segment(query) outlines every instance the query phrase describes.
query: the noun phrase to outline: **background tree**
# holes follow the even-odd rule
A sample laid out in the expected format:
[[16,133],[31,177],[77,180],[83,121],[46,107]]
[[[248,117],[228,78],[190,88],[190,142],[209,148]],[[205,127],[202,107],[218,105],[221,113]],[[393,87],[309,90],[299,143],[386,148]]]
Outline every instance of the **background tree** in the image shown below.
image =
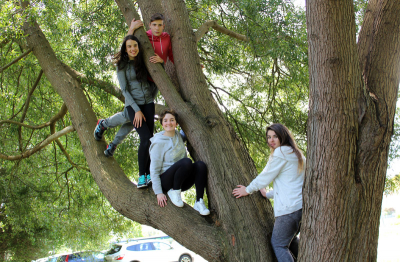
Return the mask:
[[301,254],[300,260],[337,261],[376,261],[377,245],[381,205],[386,173],[389,147],[394,128],[394,119],[399,81],[400,20],[397,15],[400,10],[399,1],[381,0],[369,0],[357,42],[353,1],[331,2],[313,0],[307,2],[307,27],[309,47],[310,90],[307,163],[304,196]]

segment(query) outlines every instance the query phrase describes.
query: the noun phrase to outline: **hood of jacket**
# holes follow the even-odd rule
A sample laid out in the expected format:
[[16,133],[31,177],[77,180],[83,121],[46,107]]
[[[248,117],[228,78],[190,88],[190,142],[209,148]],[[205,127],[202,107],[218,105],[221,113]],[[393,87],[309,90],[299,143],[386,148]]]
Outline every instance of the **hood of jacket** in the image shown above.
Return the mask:
[[294,152],[292,147],[288,146],[280,146],[275,149],[272,155],[272,157],[279,157],[284,159],[288,161],[298,161],[298,159],[295,153]]
[[177,139],[180,135],[178,131],[176,129],[175,131],[175,135],[174,137],[166,136],[164,135],[165,131],[160,131],[162,132],[157,133],[151,138],[150,139],[151,143],[163,143],[167,148],[171,148],[175,146],[179,143],[179,139]]

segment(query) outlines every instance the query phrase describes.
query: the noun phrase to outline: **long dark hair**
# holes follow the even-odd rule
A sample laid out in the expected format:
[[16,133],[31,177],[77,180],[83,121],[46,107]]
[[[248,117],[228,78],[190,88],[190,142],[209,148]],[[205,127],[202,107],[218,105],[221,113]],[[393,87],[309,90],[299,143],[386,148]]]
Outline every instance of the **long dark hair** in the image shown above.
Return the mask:
[[[266,132],[267,142],[268,140],[268,132],[269,130],[274,131],[278,138],[281,146],[290,146],[297,157],[299,166],[298,169],[300,171],[304,169],[304,166],[303,155],[300,149],[298,148],[296,143],[291,133],[286,126],[283,125],[279,123],[275,123],[267,127]],[[275,149],[271,149],[272,151]]]
[[[148,75],[148,71],[145,65],[143,58],[143,54],[140,42],[139,41],[134,35],[127,35],[124,39],[119,52],[117,53],[113,56],[113,62],[115,63],[119,70],[120,70],[124,69],[128,64],[129,63],[133,63],[134,68],[136,73],[137,80],[140,82],[147,80]],[[129,60],[129,57],[126,51],[126,42],[129,40],[133,40],[137,42],[139,51],[137,55],[134,60]]]

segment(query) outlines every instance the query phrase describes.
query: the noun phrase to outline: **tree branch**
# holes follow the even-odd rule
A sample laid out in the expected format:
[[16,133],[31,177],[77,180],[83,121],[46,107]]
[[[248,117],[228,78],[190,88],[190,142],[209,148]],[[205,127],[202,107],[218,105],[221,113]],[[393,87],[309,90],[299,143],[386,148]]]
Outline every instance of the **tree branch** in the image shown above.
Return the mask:
[[[43,74],[43,70],[40,70],[39,74],[36,80],[31,89],[28,93],[24,106],[24,111],[23,109],[22,115],[20,119],[20,121],[22,124],[25,119],[29,106],[32,95],[38,84]],[[19,143],[21,153],[23,151],[22,140],[22,126],[19,126],[18,129]]]
[[23,122],[25,119],[31,98],[32,95],[34,91],[38,85],[41,78],[43,74],[43,70],[40,70],[39,74],[36,80],[28,94],[24,107],[24,109],[21,118],[20,117],[20,122]]
[[45,127],[50,126],[52,123],[57,121],[63,117],[67,112],[68,111],[66,106],[64,103],[63,105],[58,113],[49,120],[49,121],[38,126],[34,126],[22,123],[17,121],[9,120],[4,120],[0,121],[0,126],[5,123],[9,123],[32,129],[41,129]]
[[30,157],[33,154],[39,151],[46,146],[52,142],[60,137],[65,135],[75,130],[76,129],[72,126],[68,126],[62,130],[55,133],[44,140],[33,148],[22,153],[22,154],[14,156],[8,156],[0,153],[0,158],[2,159],[14,161]]
[[[98,79],[93,79],[89,78],[85,75],[75,70],[69,66],[63,63],[62,63],[66,71],[74,78],[82,83],[93,85],[100,88],[102,90],[109,94],[110,94],[120,100],[120,101],[124,103],[125,99],[120,88],[112,84],[102,80]],[[161,112],[164,109],[168,107],[159,104],[155,104],[155,110],[156,114]]]
[[[59,139],[55,139],[54,141],[55,141],[60,149],[67,159],[68,162],[75,168],[79,170],[82,169],[87,171],[90,172],[90,170],[88,168],[84,167],[82,167],[73,162],[70,156],[62,144]],[[51,134],[55,134],[55,122],[53,122],[50,126],[50,130]]]
[[209,28],[212,28],[217,31],[221,33],[225,34],[229,36],[237,39],[241,41],[245,41],[246,42],[250,40],[244,35],[240,34],[239,34],[228,29],[222,26],[218,25],[218,23],[216,21],[212,20],[206,22],[202,25],[199,28],[196,32],[195,34],[196,38],[196,41],[199,41],[209,30]]
[[1,68],[0,69],[0,73],[1,73],[6,69],[12,65],[16,63],[23,58],[29,54],[32,50],[32,48],[29,49],[18,57],[8,64]]
[[3,48],[6,44],[10,42],[10,40],[9,39],[5,39],[1,42],[0,43],[0,48]]
[[124,103],[125,99],[123,95],[122,96],[122,91],[116,86],[112,84],[102,80],[97,79],[89,78],[85,75],[75,70],[69,66],[63,63],[62,63],[66,71],[74,78],[83,83],[96,86],[98,87],[107,93],[108,93],[114,96],[122,102]]

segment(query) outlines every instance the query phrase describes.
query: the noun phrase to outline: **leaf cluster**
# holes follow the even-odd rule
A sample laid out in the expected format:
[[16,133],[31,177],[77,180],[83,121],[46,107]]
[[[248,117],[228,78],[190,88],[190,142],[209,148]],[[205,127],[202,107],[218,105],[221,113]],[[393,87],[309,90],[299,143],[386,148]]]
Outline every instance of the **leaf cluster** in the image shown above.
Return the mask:
[[249,41],[240,41],[227,35],[222,34],[212,29],[198,42],[198,49],[201,60],[205,67],[205,72],[211,91],[225,114],[246,146],[259,169],[264,167],[268,153],[265,137],[265,127],[273,123],[279,122],[287,126],[294,134],[301,149],[305,152],[306,148],[306,132],[308,97],[308,75],[307,44],[304,11],[297,8],[287,1],[187,1],[188,7],[193,28],[199,28],[205,21],[212,20],[232,31],[246,36]]
[[[48,250],[65,250],[104,249],[107,242],[115,238],[141,236],[141,226],[125,218],[113,210],[100,191],[88,169],[79,140],[74,132],[59,139],[59,144],[55,141],[45,148],[29,157],[13,161],[1,160],[0,185],[0,256],[7,252],[14,261],[33,259],[47,255]],[[28,50],[19,29],[23,15],[33,16],[37,20],[56,54],[61,61],[84,73],[89,77],[97,77],[112,84],[114,68],[109,61],[110,55],[115,52],[123,32],[120,28],[123,23],[122,16],[112,1],[41,1],[31,2],[31,6],[25,14],[15,11],[21,9],[15,1],[1,2],[0,24],[5,25],[6,34],[1,34],[0,57],[0,67],[16,61],[0,74],[0,141],[3,146],[0,153],[9,156],[18,156],[38,145],[51,134],[50,126],[37,129],[21,126],[3,121],[13,121],[36,127],[49,121],[60,109],[63,102],[44,75],[40,76],[41,69],[32,53],[17,61],[16,58]],[[83,84],[87,97],[101,117],[118,112],[123,105],[94,86]],[[129,153],[119,160],[125,170],[129,173],[137,168],[132,159],[138,140],[133,136],[127,139],[126,149]],[[56,122],[54,128],[56,132],[72,124],[68,112],[62,119]]]

